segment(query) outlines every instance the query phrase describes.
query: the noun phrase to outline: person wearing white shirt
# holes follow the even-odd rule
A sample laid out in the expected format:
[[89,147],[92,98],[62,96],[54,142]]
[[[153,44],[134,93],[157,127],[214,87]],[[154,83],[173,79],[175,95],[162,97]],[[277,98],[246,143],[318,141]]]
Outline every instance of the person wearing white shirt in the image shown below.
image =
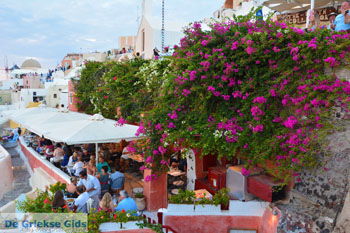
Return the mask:
[[97,209],[99,204],[99,197],[101,193],[101,186],[99,180],[95,177],[91,175],[88,175],[86,171],[84,170],[79,173],[80,179],[77,186],[84,185],[86,189],[86,191],[89,195],[92,200],[93,198],[93,208]]
[[74,208],[73,206],[74,211],[83,213],[87,213],[87,202],[90,197],[88,193],[86,191],[84,186],[82,185],[77,187],[77,193],[79,194],[78,198],[74,201]]
[[79,176],[81,171],[83,171],[84,163],[82,161],[82,157],[80,156],[78,156],[78,161],[74,164],[73,168],[74,174],[75,176]]

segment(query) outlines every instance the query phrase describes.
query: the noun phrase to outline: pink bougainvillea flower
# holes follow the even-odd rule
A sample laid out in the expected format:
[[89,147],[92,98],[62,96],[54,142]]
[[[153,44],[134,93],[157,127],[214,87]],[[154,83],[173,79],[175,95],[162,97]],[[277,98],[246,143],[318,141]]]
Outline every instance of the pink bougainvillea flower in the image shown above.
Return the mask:
[[251,172],[251,171],[243,167],[241,171],[241,174],[244,176],[249,176]]
[[138,129],[137,128],[137,133],[136,131],[135,136],[138,136],[142,134],[145,134],[145,128],[142,123],[141,123]]
[[235,50],[239,48],[238,47],[239,43],[236,41],[234,42],[233,42],[231,46],[231,50]]
[[246,53],[250,55],[256,52],[257,50],[258,49],[248,46],[245,51],[246,51]]
[[145,162],[148,163],[152,163],[153,162],[153,158],[150,156],[146,158]]
[[265,103],[267,102],[267,101],[265,97],[261,96],[260,97],[256,97],[253,101],[253,103],[262,103],[260,104]]
[[299,159],[297,158],[292,158],[292,162],[298,164],[299,163]]
[[168,125],[168,128],[176,128],[175,124],[172,122],[171,121]]
[[212,86],[208,86],[207,90],[210,91],[215,91],[216,89]]
[[127,121],[123,118],[122,117],[117,121],[116,125],[119,126],[121,126],[127,123]]
[[110,98],[107,96],[102,97],[105,99],[106,99]]
[[159,155],[160,154],[158,150],[153,150],[152,154],[153,152],[153,155]]
[[203,40],[201,43],[202,46],[206,46],[208,43],[208,41],[207,40]]
[[186,97],[192,92],[190,90],[184,89],[183,88],[182,95]]
[[161,159],[160,164],[165,165],[167,166],[168,164],[168,162],[164,160],[162,160]]
[[324,58],[324,62],[329,63],[330,66],[333,67],[336,65],[336,59],[333,57],[329,57],[325,59]]
[[117,79],[116,75],[114,78],[113,76],[113,80],[117,80]]
[[251,109],[252,116],[259,116],[264,115],[264,112],[257,106],[253,106]]
[[275,46],[274,48],[273,46],[273,51],[277,53],[278,52],[280,52],[280,49],[279,48]]
[[286,121],[283,122],[283,124],[285,127],[293,129],[296,124],[298,124],[298,121],[296,117],[295,116],[292,116],[288,117]]
[[158,130],[162,130],[162,124],[159,123],[155,125],[155,129]]
[[159,145],[158,150],[163,156],[165,154],[167,150],[163,147],[161,145],[160,147]]
[[276,91],[274,89],[270,89],[269,92],[272,97],[273,97],[277,96]]
[[259,125],[252,127],[252,130],[254,133],[261,132],[264,130],[264,126],[262,125]]

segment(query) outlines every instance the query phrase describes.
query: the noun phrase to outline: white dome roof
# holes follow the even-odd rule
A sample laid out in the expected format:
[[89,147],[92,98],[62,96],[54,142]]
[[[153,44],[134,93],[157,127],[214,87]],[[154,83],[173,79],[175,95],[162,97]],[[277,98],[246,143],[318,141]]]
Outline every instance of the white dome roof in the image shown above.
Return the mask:
[[22,69],[35,68],[41,68],[41,64],[36,60],[34,59],[28,59],[24,61],[21,66]]

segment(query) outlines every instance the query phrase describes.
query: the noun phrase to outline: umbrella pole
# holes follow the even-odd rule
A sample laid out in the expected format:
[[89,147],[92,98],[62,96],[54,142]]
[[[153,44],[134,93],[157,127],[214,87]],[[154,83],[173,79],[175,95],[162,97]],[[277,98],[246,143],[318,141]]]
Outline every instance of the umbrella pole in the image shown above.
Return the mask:
[[95,143],[95,149],[96,163],[96,167],[98,163],[98,143]]
[[311,2],[311,9],[312,11],[315,7],[315,0],[310,0]]

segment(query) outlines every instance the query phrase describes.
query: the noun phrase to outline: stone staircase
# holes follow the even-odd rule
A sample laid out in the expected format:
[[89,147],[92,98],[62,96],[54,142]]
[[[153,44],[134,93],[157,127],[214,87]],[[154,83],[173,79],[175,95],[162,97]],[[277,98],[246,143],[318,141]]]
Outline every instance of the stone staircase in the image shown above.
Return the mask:
[[32,190],[31,185],[30,187],[29,181],[30,175],[23,161],[20,157],[18,152],[16,148],[10,148],[12,149],[7,149],[7,150],[11,156],[12,162],[14,179],[13,188],[12,190],[4,194],[3,198],[1,199],[0,200],[0,207],[4,206],[6,204],[11,201],[15,200],[20,194],[25,193],[26,193]]
[[345,199],[350,187],[350,148],[344,141],[346,138],[343,132],[338,135],[332,135],[332,141],[331,146],[337,150],[330,155],[319,155],[322,166],[312,171],[303,171],[300,177],[301,181],[296,183],[294,188],[290,194],[290,203],[277,206],[282,212],[278,230],[279,233],[332,233],[336,225],[339,216],[343,208]]

